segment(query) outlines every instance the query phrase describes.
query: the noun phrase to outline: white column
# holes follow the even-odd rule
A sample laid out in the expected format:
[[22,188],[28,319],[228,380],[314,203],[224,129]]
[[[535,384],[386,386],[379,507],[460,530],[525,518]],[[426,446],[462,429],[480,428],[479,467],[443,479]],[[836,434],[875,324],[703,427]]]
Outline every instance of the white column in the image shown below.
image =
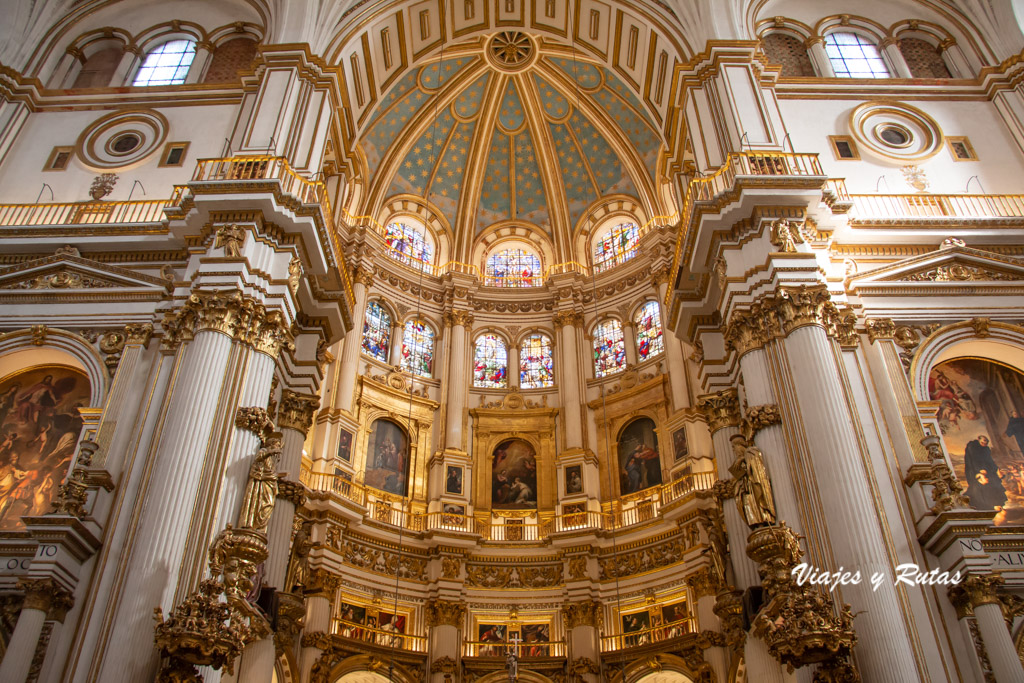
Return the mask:
[[56,89],[67,89],[72,87],[82,66],[83,53],[77,48],[69,46],[66,52],[61,58],[49,79],[50,87]]
[[894,76],[901,78],[914,78],[900,49],[896,40],[890,37],[885,39],[879,43],[879,47],[894,71]]
[[624,342],[626,359],[627,364],[635,366],[640,361],[637,348],[636,339],[636,330],[632,321],[624,320],[622,323],[622,330]]
[[[750,531],[734,501],[730,499],[722,501],[722,507],[726,530],[729,536],[730,555],[736,587],[742,590],[760,584],[756,565],[746,554],[746,542]],[[740,433],[737,425],[722,425],[712,433],[712,441],[715,454],[716,467],[719,478],[726,479],[732,476],[728,468],[733,461],[731,437]]]
[[7,683],[24,683],[27,679],[45,621],[49,618],[62,622],[65,614],[72,604],[71,594],[49,577],[41,579],[24,579],[18,582],[18,587],[25,592],[23,605],[3,659],[0,663],[0,681]]
[[997,681],[1001,683],[1024,683],[1024,670],[1009,633],[1001,607],[997,602],[975,606],[974,610],[982,640]]
[[507,348],[507,373],[508,387],[520,387],[520,350],[518,345],[512,344]]
[[353,396],[361,349],[367,296],[366,289],[370,282],[368,274],[358,270],[352,282],[352,287],[355,300],[353,311],[353,328],[344,339],[341,352],[339,376],[332,402],[333,407],[348,412],[352,412]]
[[[597,626],[601,619],[603,610],[600,602],[592,601],[568,602],[562,606],[562,616],[568,644],[568,657],[570,665],[576,660],[587,659],[599,667],[600,663],[600,642]],[[589,683],[596,683],[599,674],[583,674],[583,680]]]
[[[663,329],[663,337],[666,366],[669,377],[674,409],[679,410],[690,406],[689,381],[686,364],[680,340],[672,333],[664,328],[666,321],[663,309],[660,316]],[[657,288],[659,308],[667,295],[669,271],[661,268],[655,275],[654,282]]]
[[[695,589],[697,625],[699,631],[707,630],[721,632],[720,620],[713,610],[717,598],[711,591]],[[711,665],[718,683],[726,683],[729,670],[729,654],[726,647],[709,647],[704,651],[706,660]]]
[[195,44],[195,55],[186,76],[185,83],[190,84],[199,83],[205,74],[214,52],[215,48],[211,43],[204,41],[200,41]]
[[472,366],[467,354],[467,347],[468,328],[472,325],[473,316],[465,311],[456,310],[446,314],[446,324],[450,325],[450,351],[448,367],[448,375],[445,438],[445,449],[465,452],[463,428],[464,414],[468,395],[469,373]]
[[[331,603],[326,591],[308,595],[306,599],[306,613],[303,630],[304,635],[317,633],[330,634],[331,626]],[[301,649],[299,660],[299,681],[305,683],[309,681],[311,669],[322,653],[320,649],[311,645],[304,645]]]
[[388,361],[390,365],[395,366],[400,365],[402,356],[402,350],[404,331],[404,325],[400,323],[394,322],[391,331],[391,347],[389,353],[389,357]]
[[[794,399],[801,407],[799,418],[810,450],[821,500],[828,501],[823,510],[831,537],[832,555],[837,566],[829,569],[859,569],[864,577],[879,572],[887,577],[892,571],[888,558],[858,440],[849,411],[843,383],[828,336],[821,326],[809,324],[794,329],[783,342],[789,362]],[[867,581],[843,588],[843,597],[858,615],[855,624],[860,643],[854,653],[865,680],[895,683],[919,679],[913,649],[905,628],[899,597],[891,582],[882,582],[876,589]]]
[[809,40],[806,44],[809,57],[815,68],[819,76],[823,78],[831,78],[835,77],[834,71],[825,49],[823,37],[817,37]]
[[134,78],[135,70],[135,64],[145,58],[140,48],[134,45],[126,46],[121,59],[111,79],[110,84],[111,87],[129,86],[132,84],[129,78]]
[[953,38],[947,38],[940,43],[938,48],[945,64],[952,77],[957,78],[974,78],[974,73],[961,48]]
[[583,409],[584,397],[581,387],[581,369],[579,365],[579,353],[577,347],[578,328],[583,324],[582,315],[571,311],[565,311],[555,316],[554,323],[556,330],[560,331],[557,348],[560,382],[558,383],[560,395],[560,407],[565,417],[565,446],[567,450],[583,448]]
[[[440,599],[435,599],[428,603],[426,609],[428,632],[429,655],[431,664],[447,657],[458,663],[461,659],[460,648],[461,644],[460,631],[462,627],[465,615],[465,606],[462,602]],[[452,674],[452,679],[458,679],[457,671],[438,671],[431,674],[430,680],[436,683],[443,683],[445,673]]]

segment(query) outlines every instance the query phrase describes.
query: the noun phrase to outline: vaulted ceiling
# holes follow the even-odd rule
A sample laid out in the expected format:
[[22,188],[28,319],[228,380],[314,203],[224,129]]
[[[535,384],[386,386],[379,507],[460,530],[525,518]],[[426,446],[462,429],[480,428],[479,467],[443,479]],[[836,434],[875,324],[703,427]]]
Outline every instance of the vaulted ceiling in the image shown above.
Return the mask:
[[657,164],[662,142],[654,119],[628,87],[609,68],[590,63],[563,50],[541,52],[537,41],[519,32],[505,32],[472,50],[454,48],[444,56],[407,71],[384,96],[359,141],[369,178],[368,207],[371,211],[397,196],[409,195],[426,199],[442,215],[456,235],[473,237],[492,224],[511,220],[532,223],[558,245],[570,236],[588,209],[605,196],[627,195],[650,210],[656,206]]

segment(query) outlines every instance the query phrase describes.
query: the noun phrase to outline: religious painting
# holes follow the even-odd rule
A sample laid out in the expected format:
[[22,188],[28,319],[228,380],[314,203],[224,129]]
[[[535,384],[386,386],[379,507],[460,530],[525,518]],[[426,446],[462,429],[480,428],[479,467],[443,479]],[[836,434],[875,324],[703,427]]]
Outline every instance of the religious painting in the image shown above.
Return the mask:
[[659,455],[657,438],[654,421],[649,418],[640,418],[628,424],[621,432],[617,443],[620,480],[620,493],[624,495],[633,493],[662,484],[661,462]]
[[537,509],[537,487],[536,454],[532,444],[520,439],[511,439],[500,443],[495,449],[492,455],[492,509]]
[[989,360],[974,358],[961,358],[944,362],[932,369],[929,378],[930,399],[939,402],[938,419],[945,443],[956,472],[964,486],[972,507],[981,510],[998,510],[995,520],[996,524],[1024,523],[1024,375],[1012,368]]
[[446,479],[445,490],[447,494],[458,495],[463,495],[463,468],[456,466],[448,465],[446,468]]
[[572,528],[584,525],[586,521],[586,502],[565,504],[562,507],[563,518],[565,527]]
[[582,465],[573,465],[565,468],[565,491],[567,495],[575,495],[583,492]]
[[443,505],[442,524],[446,526],[453,526],[462,527],[464,524],[466,509],[464,505],[446,503]]
[[684,459],[688,456],[688,445],[685,427],[681,427],[673,432],[673,441],[674,461],[678,462]]
[[406,615],[395,615],[391,613],[383,611],[379,613],[379,627],[382,633],[377,634],[377,640],[378,644],[390,647],[401,647],[403,639],[398,636],[392,634],[404,634],[406,626]]
[[366,608],[343,602],[341,606],[339,631],[342,636],[357,639],[362,638],[363,630],[357,627],[367,623],[367,619]]
[[688,632],[688,623],[684,621],[689,617],[688,604],[684,601],[662,606],[662,621],[665,626],[664,638],[671,638],[676,637]]
[[339,442],[337,454],[337,458],[342,461],[351,462],[351,450],[353,434],[345,430],[340,430],[339,435]]
[[478,624],[478,642],[480,643],[478,651],[478,656],[499,656],[503,654],[503,643],[507,642],[508,635],[506,626],[493,624]]
[[335,467],[334,472],[334,476],[332,482],[332,488],[335,492],[346,496],[350,494],[352,478],[350,473],[346,472],[340,468]]
[[0,530],[23,529],[21,517],[42,515],[50,512],[50,504],[68,469],[81,433],[83,422],[78,409],[90,405],[90,386],[87,378],[80,370],[63,366],[48,366],[20,371],[0,381]]
[[524,657],[543,657],[549,655],[550,629],[550,624],[522,624],[520,636],[522,642],[520,650],[520,655]]
[[624,647],[630,647],[645,644],[650,642],[648,628],[649,630],[651,625],[649,613],[645,611],[631,614],[622,615],[622,631],[624,635]]
[[368,442],[365,472],[365,485],[401,496],[407,495],[407,485],[409,461],[409,446],[406,434],[396,423],[380,418],[373,423]]

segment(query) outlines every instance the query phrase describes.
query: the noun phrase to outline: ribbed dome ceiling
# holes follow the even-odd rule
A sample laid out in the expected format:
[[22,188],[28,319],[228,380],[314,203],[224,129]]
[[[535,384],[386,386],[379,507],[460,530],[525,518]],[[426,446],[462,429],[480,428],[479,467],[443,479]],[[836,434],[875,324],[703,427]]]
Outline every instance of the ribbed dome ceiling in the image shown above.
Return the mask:
[[505,69],[490,55],[483,55],[477,43],[476,54],[466,54],[464,47],[458,56],[432,61],[411,70],[391,88],[366,126],[361,142],[370,175],[369,204],[378,207],[397,195],[424,197],[444,216],[457,235],[476,234],[491,224],[513,219],[535,224],[557,244],[568,245],[555,234],[568,235],[595,200],[613,194],[627,194],[645,206],[652,207],[660,139],[652,120],[634,94],[608,69],[558,54],[532,55]]

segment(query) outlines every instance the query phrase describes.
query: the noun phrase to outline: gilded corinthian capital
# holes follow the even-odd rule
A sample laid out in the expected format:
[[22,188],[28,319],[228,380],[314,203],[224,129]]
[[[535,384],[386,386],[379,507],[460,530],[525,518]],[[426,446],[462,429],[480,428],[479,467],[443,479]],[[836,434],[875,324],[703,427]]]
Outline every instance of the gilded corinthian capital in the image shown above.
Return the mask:
[[436,599],[429,602],[426,607],[427,627],[446,626],[461,627],[465,618],[466,608],[465,603],[440,599]]
[[319,399],[314,396],[303,395],[289,390],[283,390],[277,416],[279,429],[292,429],[305,435],[311,427],[314,415],[319,405]]
[[560,329],[566,326],[572,326],[581,327],[583,324],[583,314],[573,311],[563,311],[556,314],[553,319],[553,324],[556,329]]
[[291,332],[280,311],[268,310],[265,305],[237,290],[213,291],[201,291],[197,290],[177,309],[166,314],[163,321],[164,337],[161,347],[166,351],[173,351],[179,343],[191,340],[198,331],[213,330],[229,336],[236,342],[244,344],[259,352],[276,357],[282,349],[293,345]]
[[32,579],[24,578],[17,581],[17,588],[25,593],[22,609],[33,609],[46,612],[48,619],[55,620],[63,623],[66,612],[74,605],[72,594],[51,578]]
[[603,619],[601,602],[593,601],[582,601],[580,602],[572,602],[564,604],[562,608],[562,615],[564,622],[564,626],[567,631],[578,626],[589,626],[600,629]]
[[472,324],[474,320],[474,316],[469,311],[454,309],[445,313],[443,317],[443,321],[446,327],[455,326],[459,326],[469,328]]
[[731,388],[714,393],[702,395],[697,398],[697,407],[705,417],[712,433],[729,426],[737,426],[741,424],[738,395],[736,389]]

